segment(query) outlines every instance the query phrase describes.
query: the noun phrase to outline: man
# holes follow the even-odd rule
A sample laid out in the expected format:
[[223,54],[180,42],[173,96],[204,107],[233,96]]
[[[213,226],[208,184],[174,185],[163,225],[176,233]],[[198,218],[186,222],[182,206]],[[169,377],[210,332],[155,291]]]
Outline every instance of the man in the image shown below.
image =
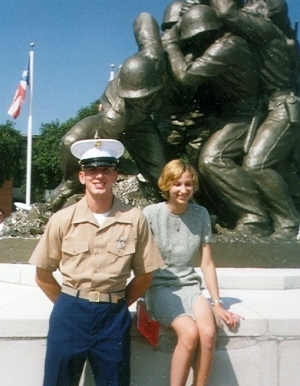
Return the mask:
[[267,106],[267,114],[257,127],[257,132],[251,147],[244,161],[244,167],[251,175],[272,219],[272,238],[279,239],[296,239],[299,229],[299,215],[295,207],[286,182],[278,170],[281,169],[282,174],[291,174],[288,170],[290,166],[289,160],[293,154],[296,141],[300,133],[300,121],[294,121],[289,115],[290,108],[300,116],[299,104],[295,98],[291,101],[290,94],[296,85],[295,68],[291,59],[295,55],[291,55],[287,37],[282,30],[278,28],[271,19],[277,15],[276,21],[284,20],[283,16],[278,19],[278,15],[285,15],[286,5],[284,0],[255,0],[247,2],[242,9],[238,9],[236,0],[212,0],[211,2],[224,23],[232,32],[241,36],[248,41],[254,54],[258,59],[260,85],[263,101]]
[[[75,142],[71,149],[73,155],[80,160],[79,181],[85,186],[86,194],[77,204],[68,207],[52,215],[42,237],[30,259],[30,263],[36,265],[36,282],[54,304],[50,320],[45,365],[44,386],[73,386],[78,385],[85,361],[89,360],[97,386],[129,386],[130,336],[131,319],[128,307],[141,296],[151,283],[150,272],[164,265],[154,242],[146,220],[140,211],[123,203],[113,195],[112,186],[117,180],[118,174],[116,168],[117,161],[124,151],[124,147],[119,141],[94,139]],[[63,278],[62,286],[54,279],[53,272],[59,268]],[[135,277],[126,285],[132,269]]]
[[219,129],[207,140],[199,159],[199,171],[208,183],[210,188],[219,198],[223,199],[234,214],[237,221],[235,231],[244,235],[264,236],[269,234],[269,218],[261,201],[256,188],[249,174],[239,166],[243,155],[243,144],[257,101],[257,71],[254,59],[245,40],[237,36],[224,32],[222,25],[215,12],[211,7],[204,5],[195,5],[183,14],[180,24],[180,30],[176,25],[165,33],[163,40],[164,48],[168,55],[174,78],[185,85],[202,86],[206,84],[212,93],[210,100],[219,116],[217,124]]
[[156,193],[157,189],[157,180],[163,167],[167,161],[164,150],[157,127],[152,118],[152,113],[160,107],[162,102],[160,91],[162,87],[161,77],[164,70],[164,60],[160,37],[158,24],[149,13],[141,13],[134,22],[134,32],[140,51],[125,60],[115,78],[109,82],[100,100],[100,110],[98,114],[84,118],[73,126],[61,140],[60,155],[61,168],[63,172],[63,181],[54,191],[47,202],[54,211],[62,207],[66,199],[78,191],[79,187],[77,179],[78,163],[69,150],[75,141],[99,137],[104,138],[113,138],[121,141],[137,165],[140,172],[150,183]]

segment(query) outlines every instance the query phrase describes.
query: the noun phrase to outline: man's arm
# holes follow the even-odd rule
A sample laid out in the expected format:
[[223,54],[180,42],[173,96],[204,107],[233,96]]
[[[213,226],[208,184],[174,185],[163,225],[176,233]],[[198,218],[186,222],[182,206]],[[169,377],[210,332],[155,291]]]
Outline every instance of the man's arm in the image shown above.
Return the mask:
[[150,286],[152,282],[152,278],[151,273],[146,273],[134,277],[127,286],[125,292],[125,296],[126,302],[128,307],[134,303],[138,298],[143,296],[146,291]]
[[54,277],[52,271],[50,271],[40,268],[36,267],[36,275],[35,279],[37,284],[51,301],[54,303],[57,299],[60,294],[61,290],[61,287]]

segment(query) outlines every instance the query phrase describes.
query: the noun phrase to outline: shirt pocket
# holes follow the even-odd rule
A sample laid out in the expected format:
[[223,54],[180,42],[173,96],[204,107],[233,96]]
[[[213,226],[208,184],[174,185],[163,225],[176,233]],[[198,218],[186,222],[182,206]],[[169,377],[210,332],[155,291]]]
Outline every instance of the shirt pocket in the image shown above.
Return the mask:
[[89,244],[88,242],[68,241],[63,241],[62,244],[62,251],[63,255],[68,256],[84,256],[89,250]]
[[135,253],[135,243],[130,243],[121,241],[117,242],[119,241],[116,242],[107,244],[107,249],[108,253],[115,255],[117,257],[121,257],[129,255],[131,256],[132,255]]
[[132,256],[135,252],[136,248],[135,243],[131,243],[119,241],[107,244],[107,254],[108,258],[107,262],[111,271],[112,275],[118,276],[123,275],[129,275],[131,270],[131,266]]

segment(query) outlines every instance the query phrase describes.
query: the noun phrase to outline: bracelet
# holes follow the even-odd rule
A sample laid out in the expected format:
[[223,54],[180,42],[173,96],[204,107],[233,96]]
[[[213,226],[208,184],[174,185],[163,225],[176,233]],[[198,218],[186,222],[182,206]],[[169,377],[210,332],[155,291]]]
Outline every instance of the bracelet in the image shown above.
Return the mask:
[[223,304],[223,301],[220,299],[216,300],[215,300],[210,304],[213,306],[216,304]]

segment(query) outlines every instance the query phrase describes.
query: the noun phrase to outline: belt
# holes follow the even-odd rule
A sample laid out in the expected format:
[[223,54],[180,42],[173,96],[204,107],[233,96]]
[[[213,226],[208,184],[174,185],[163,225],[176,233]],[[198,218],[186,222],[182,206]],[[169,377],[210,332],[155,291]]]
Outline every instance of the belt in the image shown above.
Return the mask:
[[75,289],[65,285],[63,285],[61,291],[62,292],[69,295],[92,302],[100,302],[117,303],[122,299],[125,297],[125,291],[121,291],[116,293],[104,293],[96,291],[92,291],[88,292]]

